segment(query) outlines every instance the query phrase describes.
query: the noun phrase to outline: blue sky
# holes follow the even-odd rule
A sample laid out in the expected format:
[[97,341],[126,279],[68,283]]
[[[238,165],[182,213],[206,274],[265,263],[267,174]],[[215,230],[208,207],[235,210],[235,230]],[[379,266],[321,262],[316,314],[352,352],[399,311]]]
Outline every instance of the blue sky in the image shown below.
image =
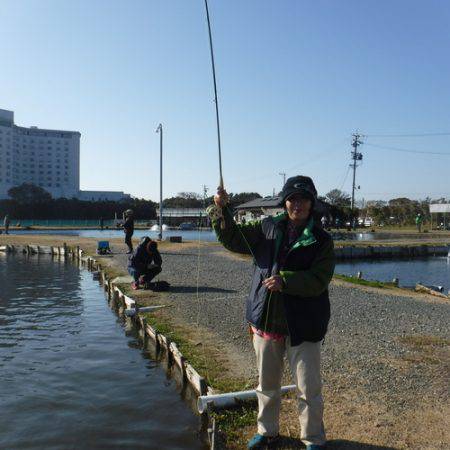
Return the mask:
[[[282,187],[280,172],[311,175],[321,195],[336,187],[350,192],[351,176],[349,172],[351,134],[357,130],[365,134],[405,134],[450,132],[450,3],[439,0],[314,0],[209,0],[216,60],[222,128],[223,165],[225,186],[231,192],[256,191],[265,196]],[[2,0],[0,14],[0,108],[14,110],[17,125],[81,131],[81,189],[123,190],[134,195],[155,200],[159,199],[159,137],[154,131],[161,121],[165,130],[164,197],[183,191],[200,192],[204,183],[213,191],[219,182],[212,80],[205,13],[203,0],[77,0]],[[449,174],[450,156],[400,152],[363,144],[364,162],[357,172],[358,198],[383,199],[405,196],[415,198],[450,196]],[[450,153],[450,136],[407,137],[367,137],[365,143],[418,151]]]

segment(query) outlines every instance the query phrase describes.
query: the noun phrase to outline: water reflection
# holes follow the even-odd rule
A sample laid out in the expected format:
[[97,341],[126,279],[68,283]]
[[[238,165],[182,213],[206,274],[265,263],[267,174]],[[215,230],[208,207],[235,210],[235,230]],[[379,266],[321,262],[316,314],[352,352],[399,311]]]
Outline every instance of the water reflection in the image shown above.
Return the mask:
[[126,337],[123,329],[124,324],[108,307],[103,292],[86,271],[81,271],[70,262],[52,261],[50,257],[29,257],[20,255],[0,258],[0,401],[0,448],[28,449],[97,448],[196,449],[204,448],[198,436],[198,420],[181,400],[173,382],[166,384],[166,375],[160,365],[143,357],[147,352],[142,352],[139,340],[131,329]]

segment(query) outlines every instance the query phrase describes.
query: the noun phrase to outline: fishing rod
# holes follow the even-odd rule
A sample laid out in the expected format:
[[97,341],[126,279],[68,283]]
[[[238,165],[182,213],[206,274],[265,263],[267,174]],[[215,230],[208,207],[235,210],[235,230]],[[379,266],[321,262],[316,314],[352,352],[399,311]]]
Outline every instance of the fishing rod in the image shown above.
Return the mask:
[[[222,169],[221,144],[220,123],[218,100],[217,91],[217,86],[214,54],[210,18],[208,4],[208,0],[205,0],[205,5],[208,28],[212,69],[213,81],[214,88],[216,117],[217,133],[219,164],[219,173],[220,175],[219,188],[223,189],[224,187]],[[225,228],[225,219],[223,215],[223,208],[214,208],[215,212],[215,218],[220,221],[221,230]],[[255,262],[256,261],[255,256],[246,238],[241,229],[237,227]],[[225,210],[230,216],[232,218],[229,212],[225,208]]]
[[[217,133],[220,179],[219,188],[223,189],[224,187],[222,171],[221,145],[220,128],[219,108],[218,104],[217,87],[213,46],[208,2],[209,1],[205,0],[205,5],[208,28],[209,36],[210,49],[212,69],[214,89],[216,117]],[[235,224],[253,259],[254,264],[256,265],[257,261],[254,253],[249,243],[240,227]],[[225,220],[222,209],[221,209],[219,213],[218,208],[215,208],[216,213],[216,217],[220,222],[220,226],[223,230],[225,227]],[[268,315],[272,296],[272,292],[269,293],[268,306],[266,314],[266,328],[267,326]],[[231,215],[227,209],[224,211],[229,214],[232,220]]]
[[216,117],[217,133],[218,150],[219,162],[219,171],[220,177],[219,186],[222,190],[224,186],[223,180],[222,169],[221,144],[220,126],[219,109],[217,91],[217,86],[214,55],[213,46],[210,18],[208,5],[208,1],[205,0],[205,5],[209,36],[210,49],[212,69],[213,81],[214,89]]

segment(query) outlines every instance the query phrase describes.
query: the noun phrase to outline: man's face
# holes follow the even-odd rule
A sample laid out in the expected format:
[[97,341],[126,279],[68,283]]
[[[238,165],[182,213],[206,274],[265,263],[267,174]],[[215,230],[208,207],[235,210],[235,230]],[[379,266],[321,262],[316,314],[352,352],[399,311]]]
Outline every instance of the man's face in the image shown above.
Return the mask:
[[307,220],[310,214],[312,203],[310,199],[301,194],[295,194],[286,199],[286,210],[290,219],[296,224],[299,225]]

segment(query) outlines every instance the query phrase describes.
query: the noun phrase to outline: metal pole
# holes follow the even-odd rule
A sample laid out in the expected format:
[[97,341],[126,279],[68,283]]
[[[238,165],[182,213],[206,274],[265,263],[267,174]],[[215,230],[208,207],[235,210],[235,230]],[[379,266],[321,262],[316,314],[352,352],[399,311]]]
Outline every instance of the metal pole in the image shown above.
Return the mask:
[[220,186],[222,189],[224,185],[223,182],[222,169],[221,146],[220,128],[219,111],[217,89],[216,77],[214,56],[213,47],[212,37],[208,4],[207,0],[205,0],[205,4],[207,20],[209,36],[210,48],[213,78],[214,87],[215,103],[216,114],[217,136],[218,144],[219,164],[220,182]]
[[358,152],[358,146],[363,143],[359,140],[360,136],[361,135],[357,134],[353,134],[353,140],[352,144],[353,150],[351,156],[352,156],[353,164],[351,165],[353,169],[352,197],[351,200],[351,221],[352,221],[351,225],[353,229],[356,226],[354,214],[355,196],[355,191],[356,187],[355,183],[356,179],[356,175],[357,161],[362,161],[362,154]]
[[163,165],[163,129],[162,124],[159,124],[158,128],[157,128],[156,132],[160,134],[160,193],[159,216],[159,227],[158,240],[162,241],[162,235],[163,215],[163,196],[162,192],[163,178],[163,169],[162,171]]

